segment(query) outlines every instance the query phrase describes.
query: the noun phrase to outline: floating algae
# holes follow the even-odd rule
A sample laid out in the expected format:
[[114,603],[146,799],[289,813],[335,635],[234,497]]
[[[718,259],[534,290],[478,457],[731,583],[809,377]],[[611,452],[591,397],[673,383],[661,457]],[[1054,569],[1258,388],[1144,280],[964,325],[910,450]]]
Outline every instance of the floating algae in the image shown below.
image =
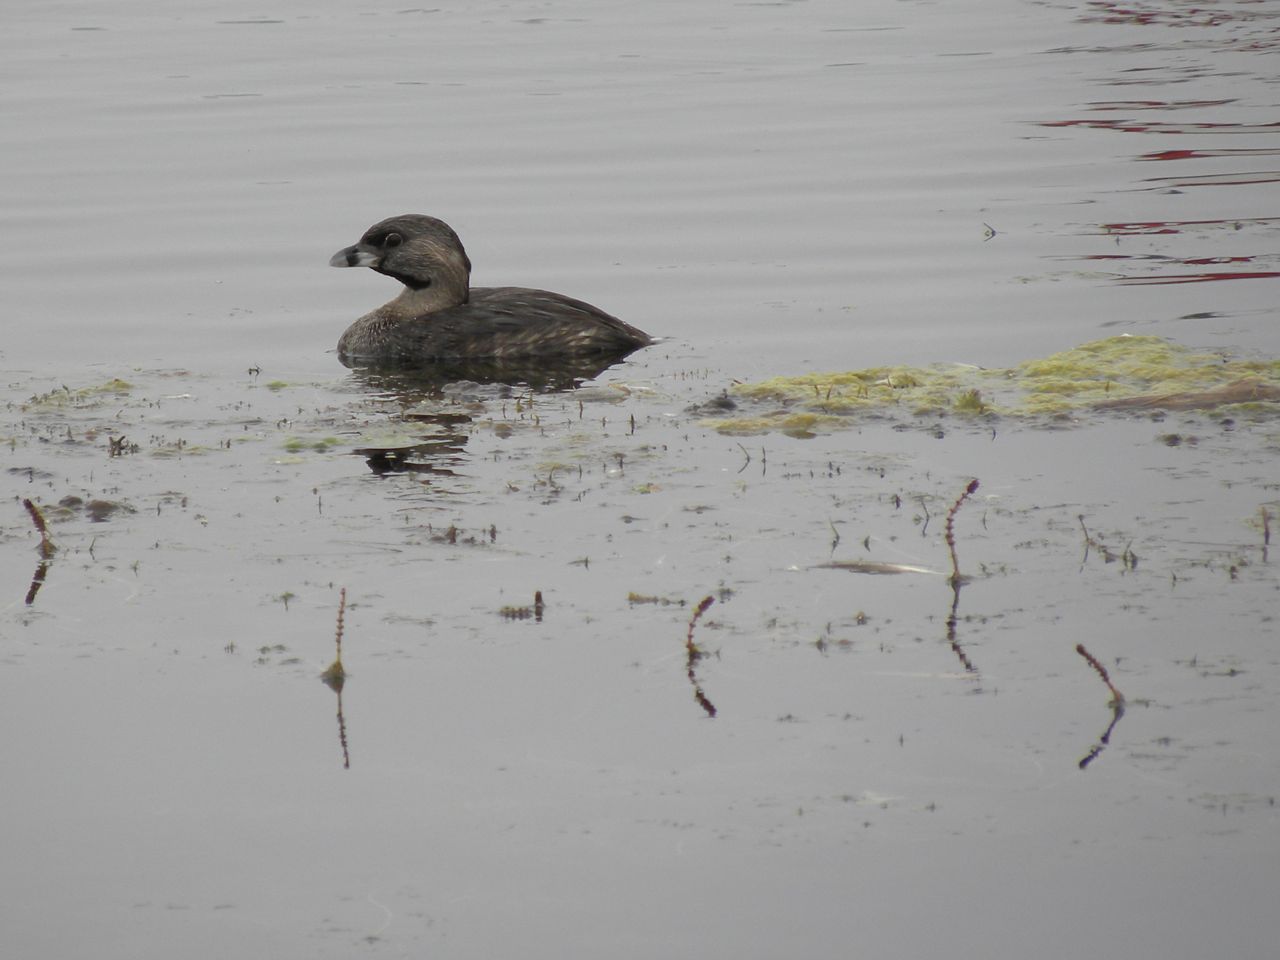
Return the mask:
[[853,418],[949,415],[974,418],[1005,417],[1075,416],[1095,411],[1161,409],[1169,410],[1214,409],[1229,406],[1273,415],[1280,410],[1280,361],[1232,359],[1217,353],[1201,353],[1155,336],[1118,336],[1088,343],[1067,351],[1000,370],[955,364],[927,367],[890,367],[774,378],[760,383],[736,385],[731,394],[755,404],[740,407],[736,415],[703,421],[709,426],[730,435],[777,431],[800,436],[847,426]]
[[283,443],[285,450],[295,454],[310,451],[324,453],[337,446],[342,445],[344,441],[334,436],[311,436],[293,435],[286,438]]
[[74,389],[63,386],[45,393],[32,396],[22,405],[22,409],[36,412],[72,408],[82,408],[98,406],[114,399],[128,395],[133,389],[133,384],[118,378],[114,378],[102,383]]

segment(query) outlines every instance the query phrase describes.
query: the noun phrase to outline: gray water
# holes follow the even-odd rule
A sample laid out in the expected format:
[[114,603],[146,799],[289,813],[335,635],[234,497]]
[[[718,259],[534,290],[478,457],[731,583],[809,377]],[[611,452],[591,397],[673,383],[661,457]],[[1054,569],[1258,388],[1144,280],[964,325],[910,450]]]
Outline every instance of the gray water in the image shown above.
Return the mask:
[[[650,3],[623,7],[597,2],[422,7],[311,3],[303,14],[238,3],[11,4],[0,37],[0,209],[5,210],[3,458],[9,505],[0,525],[3,810],[0,945],[7,957],[282,957],[1271,956],[1277,941],[1276,572],[1265,538],[1280,507],[1274,416],[1085,417],[1038,426],[895,416],[808,438],[720,435],[692,408],[737,382],[821,370],[952,361],[998,368],[1118,333],[1151,334],[1228,357],[1277,357],[1275,10],[1262,3]],[[533,284],[589,300],[662,338],[581,391],[533,396],[465,386],[441,397],[351,376],[332,354],[345,324],[396,292],[386,277],[324,265],[375,220],[400,211],[439,215],[462,235],[481,284]],[[963,591],[949,590],[945,515],[972,477],[982,486],[954,517]],[[380,477],[353,450],[410,446],[419,469]],[[333,657],[340,588],[345,588],[342,701],[317,680]],[[46,565],[23,498],[41,506],[58,549]],[[1075,645],[1104,663],[1128,707],[1113,728],[1110,693]],[[870,577],[846,568],[862,559],[932,572]],[[692,630],[706,657],[687,662],[690,615],[704,595],[715,601]]]

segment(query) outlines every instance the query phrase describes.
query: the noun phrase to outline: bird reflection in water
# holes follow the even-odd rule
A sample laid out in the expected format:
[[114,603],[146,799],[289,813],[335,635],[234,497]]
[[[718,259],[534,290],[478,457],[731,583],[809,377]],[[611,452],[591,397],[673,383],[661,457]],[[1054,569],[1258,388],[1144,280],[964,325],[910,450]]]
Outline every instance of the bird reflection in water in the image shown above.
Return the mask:
[[424,426],[421,441],[356,448],[354,452],[365,457],[369,467],[375,474],[410,472],[452,476],[469,437],[469,427],[474,418],[460,398],[475,396],[496,400],[516,397],[524,393],[549,394],[572,392],[621,361],[622,357],[593,355],[580,357],[524,358],[506,361],[497,358],[457,359],[405,365],[352,366],[351,379],[370,395],[376,395],[401,407],[403,422]]

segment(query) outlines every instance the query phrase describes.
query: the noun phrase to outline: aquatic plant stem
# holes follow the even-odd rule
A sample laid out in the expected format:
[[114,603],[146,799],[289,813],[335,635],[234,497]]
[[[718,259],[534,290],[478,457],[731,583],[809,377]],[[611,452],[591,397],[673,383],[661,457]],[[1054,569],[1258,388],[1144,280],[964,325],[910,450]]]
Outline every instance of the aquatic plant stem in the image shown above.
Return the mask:
[[1109,705],[1113,716],[1106,729],[1089,753],[1078,762],[1079,769],[1084,770],[1097,758],[1110,742],[1110,738],[1118,723],[1125,713],[1125,698],[1112,682],[1106,669],[1082,644],[1077,644],[1076,650],[1095,670],[1107,686],[1113,697]]
[[22,502],[32,521],[34,526],[41,537],[41,542],[39,547],[41,558],[45,560],[50,559],[57,549],[50,538],[47,525],[44,517],[38,506],[30,498],[24,498]]
[[714,596],[707,595],[696,607],[689,621],[686,640],[687,650],[691,658],[696,658],[702,654],[693,641],[693,635],[696,625],[704,613],[714,602]]
[[340,588],[340,602],[337,615],[336,634],[336,662],[341,663],[341,647],[344,630],[344,621],[346,598],[346,587]]
[[1108,688],[1112,695],[1114,704],[1121,706],[1126,702],[1123,695],[1113,684],[1105,667],[1081,644],[1077,644],[1076,651],[1094,668]]
[[346,600],[346,587],[340,589],[340,598],[335,637],[336,653],[335,660],[321,675],[322,680],[340,695],[346,676],[346,672],[341,659],[341,649],[344,632],[344,620]]
[[687,677],[692,687],[695,700],[703,709],[709,718],[715,718],[717,712],[715,707],[706,696],[696,675],[696,664],[706,654],[694,644],[693,633],[696,625],[703,614],[714,602],[714,598],[709,594],[696,607],[690,619],[686,639],[687,661],[686,667]]
[[954,530],[954,520],[958,511],[967,498],[973,494],[979,487],[978,479],[973,479],[948,511],[945,527],[945,538],[949,551],[952,564],[952,573],[949,581],[954,588],[966,581],[959,571]]

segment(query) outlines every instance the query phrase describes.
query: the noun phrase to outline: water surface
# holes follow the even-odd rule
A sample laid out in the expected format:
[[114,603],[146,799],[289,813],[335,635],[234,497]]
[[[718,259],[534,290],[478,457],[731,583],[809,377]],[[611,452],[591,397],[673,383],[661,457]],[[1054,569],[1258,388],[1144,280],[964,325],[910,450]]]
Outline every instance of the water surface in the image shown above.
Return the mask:
[[[1276,423],[1268,411],[1090,415],[1031,424],[897,413],[815,436],[727,436],[707,426],[705,402],[742,380],[888,364],[963,362],[999,368],[1117,333],[1153,334],[1230,357],[1277,357],[1275,14],[1264,4],[649,4],[622,8],[586,1],[420,8],[318,3],[297,14],[246,4],[19,4],[0,38],[0,192],[7,215],[4,467],[10,507],[0,522],[6,793],[0,941],[11,956],[827,956],[852,949],[875,956],[1270,956],[1276,937],[1276,574],[1265,536],[1279,509]],[[439,393],[348,374],[331,352],[347,322],[394,292],[388,279],[324,264],[377,218],[410,210],[444,217],[463,235],[480,284],[536,284],[590,300],[665,339],[576,392],[539,394],[468,385]],[[332,661],[340,589],[345,587],[343,709],[317,676]],[[981,483],[953,520],[964,589],[954,594],[944,520],[972,477]],[[376,473],[355,450],[400,449],[415,469]],[[41,507],[58,550],[45,564],[23,498]],[[1076,645],[1103,663],[1128,706],[1115,726],[1110,692]],[[686,643],[693,606],[711,596],[693,640],[707,654],[689,667]],[[927,570],[879,577],[849,569],[862,561]]]

